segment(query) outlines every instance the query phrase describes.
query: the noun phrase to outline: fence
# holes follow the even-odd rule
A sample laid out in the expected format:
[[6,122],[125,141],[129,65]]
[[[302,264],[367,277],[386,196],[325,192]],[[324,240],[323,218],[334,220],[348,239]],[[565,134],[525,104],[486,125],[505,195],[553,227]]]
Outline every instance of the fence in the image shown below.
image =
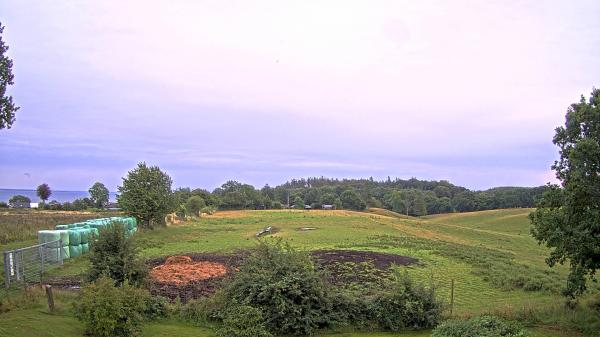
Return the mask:
[[63,260],[65,256],[64,247],[62,247],[62,240],[58,240],[9,251],[4,251],[4,267],[5,285],[8,290],[12,285],[21,284],[25,285],[33,283],[42,283],[44,274],[48,270],[56,266],[63,264]]

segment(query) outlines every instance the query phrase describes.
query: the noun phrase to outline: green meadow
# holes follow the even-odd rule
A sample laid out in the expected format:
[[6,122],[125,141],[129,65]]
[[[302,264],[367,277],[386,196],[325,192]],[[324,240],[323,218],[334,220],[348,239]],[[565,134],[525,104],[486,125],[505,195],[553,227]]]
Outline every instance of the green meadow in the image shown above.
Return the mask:
[[[600,316],[586,305],[600,290],[593,284],[590,293],[575,310],[566,309],[560,291],[565,282],[567,271],[565,265],[550,269],[543,261],[548,252],[530,236],[528,215],[532,209],[509,209],[501,210],[446,214],[417,218],[402,216],[392,212],[312,211],[225,211],[193,221],[154,230],[138,232],[135,237],[141,248],[141,256],[148,258],[198,252],[228,253],[252,247],[256,244],[256,232],[271,225],[276,232],[262,239],[282,238],[301,250],[344,249],[383,252],[418,258],[418,263],[401,268],[417,279],[434,283],[441,298],[450,303],[450,284],[454,282],[454,302],[452,317],[465,317],[488,313],[521,321],[534,336],[593,336],[595,331],[600,331]],[[39,291],[31,290],[29,295],[19,292],[11,293],[12,309],[0,315],[0,336],[81,336],[82,326],[73,316],[70,302],[77,300],[73,291],[57,291],[58,312],[50,314],[45,307],[44,298]],[[143,336],[211,336],[211,326],[194,326],[174,319],[149,323],[144,327]],[[85,257],[69,260],[63,267],[52,270],[51,276],[78,276],[86,269],[87,262]],[[429,331],[419,331],[397,334],[340,330],[324,332],[324,336],[429,336]],[[317,229],[302,231],[302,227],[313,227]],[[448,308],[445,316],[451,316]]]

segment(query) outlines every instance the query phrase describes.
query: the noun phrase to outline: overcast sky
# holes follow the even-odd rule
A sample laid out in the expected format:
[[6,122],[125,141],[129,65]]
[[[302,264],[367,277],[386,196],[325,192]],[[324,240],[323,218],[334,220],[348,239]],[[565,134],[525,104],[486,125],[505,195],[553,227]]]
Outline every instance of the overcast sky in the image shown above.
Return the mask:
[[555,127],[563,123],[567,107],[600,83],[600,1],[196,1],[58,1],[1,0],[0,22],[6,27],[3,36],[14,62],[15,86],[9,90],[20,107],[13,129],[0,131],[0,188],[33,188],[44,181],[57,190],[85,190],[97,179],[114,191],[126,172],[142,161],[159,166],[171,175],[175,185],[212,189],[230,178],[260,186],[280,184],[290,178],[306,176],[443,179],[474,189],[508,185],[537,186],[554,179],[550,167],[558,152],[551,142]]

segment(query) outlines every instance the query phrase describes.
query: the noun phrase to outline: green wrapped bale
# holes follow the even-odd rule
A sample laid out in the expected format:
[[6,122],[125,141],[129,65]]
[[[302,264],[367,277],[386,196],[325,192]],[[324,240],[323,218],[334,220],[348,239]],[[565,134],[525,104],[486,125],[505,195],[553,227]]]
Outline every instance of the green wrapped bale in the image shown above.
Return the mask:
[[79,230],[74,229],[70,229],[68,230],[69,236],[69,245],[72,246],[76,246],[80,244],[81,244],[81,235]]
[[69,248],[69,254],[70,258],[75,258],[80,256],[81,254],[82,249],[81,245],[70,245]]
[[77,224],[73,223],[71,224],[66,225],[68,226],[68,229],[73,229],[77,227]]
[[59,231],[60,236],[61,241],[62,239],[62,247],[64,247],[68,246],[70,242],[69,239],[69,230],[57,230],[58,233]]
[[80,234],[80,240],[81,244],[87,244],[89,241],[89,235],[90,231],[88,229],[84,228],[81,228],[78,230]]
[[126,218],[125,218],[129,226],[129,229],[132,230],[137,227],[136,226],[135,221],[134,222],[133,218],[130,217]]
[[90,228],[91,231],[89,236],[88,237],[88,241],[92,241],[94,239],[99,236],[99,229],[95,228]]
[[69,259],[70,257],[70,246],[64,246],[60,248],[60,252],[63,260],[65,259]]
[[82,228],[86,228],[87,229],[91,228],[89,224],[88,225],[87,223],[83,225]]
[[[43,231],[38,231],[38,243],[41,244],[49,242],[59,241],[61,237],[59,232],[55,230],[41,230]],[[60,246],[58,242],[56,242],[46,246],[46,247],[51,248],[59,248]]]
[[89,244],[87,243],[81,245],[81,253],[84,254],[88,253],[89,251]]
[[60,225],[56,225],[55,228],[57,230],[64,230],[68,229],[68,225],[62,224]]

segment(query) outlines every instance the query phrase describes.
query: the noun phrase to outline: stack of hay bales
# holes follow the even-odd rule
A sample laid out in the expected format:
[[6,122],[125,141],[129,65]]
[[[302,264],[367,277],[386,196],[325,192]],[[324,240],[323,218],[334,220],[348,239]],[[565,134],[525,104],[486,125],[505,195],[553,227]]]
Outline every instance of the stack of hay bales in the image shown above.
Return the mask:
[[57,243],[47,247],[48,252],[45,256],[53,256],[57,259],[60,252],[62,259],[75,258],[90,251],[90,243],[94,241],[95,237],[100,236],[100,230],[113,223],[124,227],[127,237],[132,236],[137,230],[137,220],[133,217],[112,217],[110,218],[105,218],[89,220],[79,223],[65,224],[57,225],[55,230],[48,230],[38,231],[38,239],[39,243],[53,242],[62,239],[62,246],[59,248]]

